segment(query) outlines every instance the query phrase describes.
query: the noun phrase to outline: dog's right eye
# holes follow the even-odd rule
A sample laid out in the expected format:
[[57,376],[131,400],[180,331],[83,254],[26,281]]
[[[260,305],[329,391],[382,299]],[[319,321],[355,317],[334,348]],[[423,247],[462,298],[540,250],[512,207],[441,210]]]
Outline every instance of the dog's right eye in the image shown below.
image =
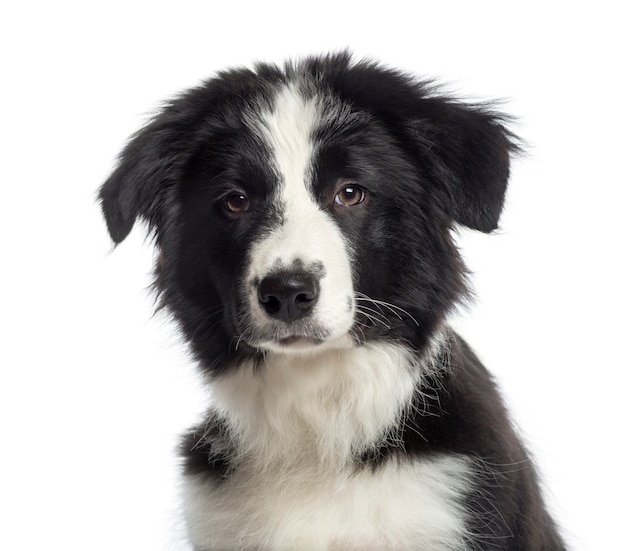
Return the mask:
[[250,207],[250,202],[247,196],[244,193],[236,192],[227,196],[224,200],[224,206],[228,213],[235,214],[240,214],[249,211]]

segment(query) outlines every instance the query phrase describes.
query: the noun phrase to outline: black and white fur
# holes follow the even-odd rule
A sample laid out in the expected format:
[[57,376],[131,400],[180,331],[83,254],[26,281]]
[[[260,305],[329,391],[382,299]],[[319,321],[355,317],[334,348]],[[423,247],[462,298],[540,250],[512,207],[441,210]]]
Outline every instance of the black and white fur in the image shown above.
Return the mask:
[[111,237],[121,243],[138,217],[149,222],[160,256],[156,269],[156,286],[164,305],[178,321],[213,389],[211,407],[204,422],[188,434],[181,449],[185,462],[185,513],[190,541],[196,550],[239,549],[556,550],[564,547],[542,502],[534,469],[511,424],[491,377],[465,343],[446,326],[446,315],[466,294],[463,264],[449,232],[456,223],[486,232],[496,229],[504,199],[514,141],[502,117],[485,106],[462,104],[399,72],[341,54],[281,66],[265,65],[225,72],[171,101],[125,148],[117,168],[99,192]]

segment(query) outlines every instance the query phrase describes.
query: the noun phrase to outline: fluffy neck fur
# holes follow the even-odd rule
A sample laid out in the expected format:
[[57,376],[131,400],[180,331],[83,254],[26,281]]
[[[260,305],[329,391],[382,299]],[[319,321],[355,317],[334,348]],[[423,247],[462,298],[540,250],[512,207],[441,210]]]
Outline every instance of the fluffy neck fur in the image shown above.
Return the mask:
[[345,350],[331,350],[317,355],[290,355],[269,353],[261,367],[250,362],[243,365],[235,372],[218,378],[213,382],[213,410],[228,426],[230,455],[237,461],[253,461],[257,469],[267,469],[279,461],[283,467],[308,465],[313,469],[337,471],[343,469],[363,453],[391,437],[390,429],[397,426],[425,374],[437,368],[433,360],[441,348],[420,358],[405,346],[382,342]]

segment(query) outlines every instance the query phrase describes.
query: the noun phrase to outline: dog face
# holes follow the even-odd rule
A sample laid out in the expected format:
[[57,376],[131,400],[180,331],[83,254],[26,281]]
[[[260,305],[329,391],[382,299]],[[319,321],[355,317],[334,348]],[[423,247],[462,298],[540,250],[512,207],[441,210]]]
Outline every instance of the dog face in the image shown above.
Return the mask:
[[[315,135],[324,116],[319,97],[306,98],[292,85],[279,90],[272,107],[247,114],[246,119],[251,131],[269,153],[266,162],[271,171],[270,179],[263,186],[262,199],[252,195],[245,183],[226,199],[226,216],[235,223],[248,226],[250,244],[241,277],[242,283],[241,308],[234,314],[241,339],[254,348],[285,351],[351,344],[348,335],[353,325],[355,305],[348,237],[337,224],[338,211],[361,203],[366,196],[361,187],[347,181],[317,183],[313,181],[316,150]],[[255,211],[268,221],[265,233],[258,235],[258,224],[249,219],[256,215]]]
[[153,121],[135,136],[123,153],[118,168],[101,189],[100,197],[111,235],[117,243],[124,239],[138,216],[149,222],[161,253],[155,281],[164,305],[175,315],[203,365],[214,374],[243,359],[268,353],[314,353],[321,349],[354,347],[375,339],[403,340],[419,350],[464,291],[463,266],[449,233],[455,221],[486,232],[496,227],[504,197],[512,140],[497,116],[484,108],[463,106],[447,98],[432,96],[425,87],[400,74],[369,63],[352,63],[346,54],[324,58],[312,58],[282,70],[270,65],[222,74],[171,102]]

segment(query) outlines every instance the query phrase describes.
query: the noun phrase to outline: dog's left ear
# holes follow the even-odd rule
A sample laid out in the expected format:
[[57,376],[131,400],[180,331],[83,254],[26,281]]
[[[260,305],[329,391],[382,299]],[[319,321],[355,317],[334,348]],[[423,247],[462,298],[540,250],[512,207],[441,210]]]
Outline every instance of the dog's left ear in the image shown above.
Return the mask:
[[417,115],[409,125],[410,140],[438,189],[443,191],[442,206],[454,220],[468,227],[488,233],[498,227],[498,221],[503,207],[509,175],[510,155],[518,150],[515,137],[506,127],[507,118],[484,106],[466,105],[443,98],[430,97],[420,100]]

